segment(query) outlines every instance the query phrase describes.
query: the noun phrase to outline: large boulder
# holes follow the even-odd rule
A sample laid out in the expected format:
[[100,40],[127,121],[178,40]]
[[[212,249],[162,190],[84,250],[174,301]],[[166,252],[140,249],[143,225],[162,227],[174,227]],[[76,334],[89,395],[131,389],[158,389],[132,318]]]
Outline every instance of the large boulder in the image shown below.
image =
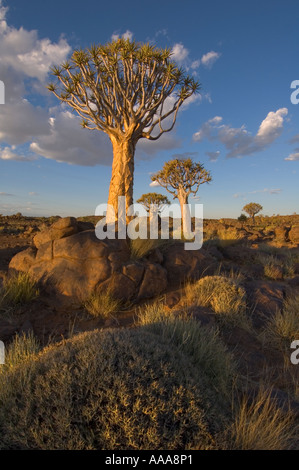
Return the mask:
[[62,218],[53,224],[47,230],[43,230],[36,235],[33,240],[35,246],[38,248],[42,245],[49,242],[49,241],[61,239],[79,232],[77,220],[73,217],[65,217],[67,218]]
[[84,223],[79,223],[72,217],[60,219],[51,226],[36,235],[34,239],[34,246],[22,251],[12,258],[9,267],[11,271],[25,271],[32,275],[36,280],[41,282],[52,292],[57,292],[67,299],[84,301],[92,292],[108,288],[114,297],[124,300],[140,300],[156,296],[165,291],[170,282],[180,283],[191,278],[198,278],[204,274],[213,273],[216,267],[215,259],[204,250],[186,251],[183,243],[177,242],[170,246],[162,253],[157,249],[153,251],[146,257],[140,260],[131,260],[130,245],[127,240],[117,239],[109,239],[101,240],[96,237],[95,230],[85,230],[90,227]]
[[38,249],[31,248],[17,254],[11,261],[9,266],[10,270],[23,271],[27,271],[37,280],[50,284],[55,287],[57,291],[66,296],[82,299],[86,298],[97,286],[111,277],[113,273],[112,264],[109,258],[113,254],[117,256],[117,252],[124,259],[128,260],[130,256],[129,248],[125,240],[100,240],[96,238],[94,230],[90,230],[77,233],[73,235],[59,239],[54,239],[40,245]]

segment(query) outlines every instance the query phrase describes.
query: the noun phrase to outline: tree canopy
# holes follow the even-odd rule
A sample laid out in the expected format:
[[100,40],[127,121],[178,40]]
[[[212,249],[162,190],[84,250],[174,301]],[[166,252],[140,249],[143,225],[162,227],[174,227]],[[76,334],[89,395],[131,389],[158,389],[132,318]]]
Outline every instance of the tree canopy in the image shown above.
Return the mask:
[[260,204],[251,202],[251,203],[248,204],[244,206],[242,210],[243,210],[249,214],[249,216],[252,218],[253,222],[254,220],[255,215],[263,209],[263,208]]
[[137,201],[139,203],[143,205],[147,211],[147,212],[151,212],[153,206],[155,207],[156,211],[160,212],[163,208],[165,205],[169,205],[170,203],[167,197],[161,194],[157,193],[146,193],[141,196]]
[[[82,118],[82,125],[90,129],[98,129],[118,137],[125,137],[146,138],[152,140],[158,139],[163,133],[171,130],[174,126],[178,110],[186,99],[199,90],[199,83],[187,75],[171,58],[171,49],[160,49],[155,46],[148,44],[137,43],[128,39],[119,39],[104,45],[94,45],[85,50],[75,50],[70,60],[52,69],[53,74],[57,77],[58,81],[49,85],[48,89],[58,98],[72,107]],[[172,124],[167,128],[163,129],[162,122],[173,114]],[[155,136],[151,134],[157,126],[158,132]],[[170,97],[167,104],[165,107],[165,100]]]
[[186,159],[174,159],[164,163],[163,169],[151,176],[152,181],[156,182],[167,190],[175,198],[179,198],[180,191],[182,191],[187,199],[190,194],[196,194],[200,185],[206,182],[210,182],[212,179],[209,171],[207,171],[201,163],[194,162],[190,157]]

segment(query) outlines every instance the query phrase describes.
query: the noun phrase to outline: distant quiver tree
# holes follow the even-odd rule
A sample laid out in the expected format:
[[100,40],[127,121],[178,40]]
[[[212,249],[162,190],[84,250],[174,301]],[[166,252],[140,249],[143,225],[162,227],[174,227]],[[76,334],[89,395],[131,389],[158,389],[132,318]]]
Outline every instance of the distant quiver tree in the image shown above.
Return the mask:
[[243,210],[248,213],[250,217],[251,217],[253,222],[255,221],[255,215],[263,209],[263,208],[260,204],[252,202],[244,206],[242,210]]

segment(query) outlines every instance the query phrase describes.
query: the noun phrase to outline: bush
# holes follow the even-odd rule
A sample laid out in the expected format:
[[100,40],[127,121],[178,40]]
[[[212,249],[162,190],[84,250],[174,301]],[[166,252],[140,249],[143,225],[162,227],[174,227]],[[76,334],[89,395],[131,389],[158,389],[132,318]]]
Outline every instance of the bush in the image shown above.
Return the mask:
[[231,391],[232,379],[235,372],[235,366],[231,356],[221,339],[218,330],[204,327],[199,322],[192,318],[179,314],[175,316],[173,313],[165,313],[163,303],[150,305],[140,308],[138,315],[139,324],[143,325],[147,330],[161,336],[163,340],[170,341],[175,347],[180,349],[184,354],[188,355],[191,364],[193,364],[201,377],[205,374],[209,383],[209,387],[213,386],[215,389],[228,396]]
[[[5,374],[0,374],[0,449],[63,449],[136,450],[147,449],[152,450],[208,449],[216,447],[211,431],[209,418],[215,400],[208,400],[209,389],[204,387],[197,377],[194,381],[194,369],[185,355],[165,339],[161,342],[160,337],[148,331],[139,328],[127,330],[104,330],[85,333],[41,353],[33,361],[17,366]],[[218,426],[219,413],[214,419]]]
[[214,275],[216,276],[207,276],[201,279],[194,284],[187,285],[185,291],[187,303],[194,303],[198,306],[209,307],[222,318],[244,326],[248,325],[248,321],[245,315],[246,307],[246,294],[244,288],[239,285],[238,279],[234,279],[229,277]]

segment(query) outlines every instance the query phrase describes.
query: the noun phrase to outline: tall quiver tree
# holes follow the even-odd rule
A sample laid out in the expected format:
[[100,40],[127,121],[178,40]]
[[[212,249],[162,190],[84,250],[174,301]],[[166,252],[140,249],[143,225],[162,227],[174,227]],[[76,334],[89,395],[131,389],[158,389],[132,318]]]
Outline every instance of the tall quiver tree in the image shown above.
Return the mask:
[[[108,202],[114,209],[117,219],[118,196],[126,196],[126,210],[133,202],[134,155],[137,143],[141,138],[157,141],[164,133],[172,130],[175,124],[179,108],[191,95],[199,90],[199,84],[185,73],[171,58],[171,49],[158,49],[154,46],[124,39],[119,39],[104,45],[93,46],[86,50],[75,50],[70,60],[58,67],[53,67],[52,72],[57,78],[56,84],[51,84],[47,87],[57,98],[71,106],[82,118],[82,124],[84,128],[101,130],[107,133],[112,143],[113,153],[112,175],[110,184]],[[108,209],[107,222],[113,222],[112,216]]]
[[206,170],[202,164],[194,162],[190,157],[186,159],[174,159],[166,162],[161,170],[151,176],[152,181],[157,183],[168,191],[174,198],[178,198],[181,210],[184,233],[188,234],[188,230],[191,225],[191,217],[188,204],[190,194],[196,194],[201,184],[212,181],[210,172]]

